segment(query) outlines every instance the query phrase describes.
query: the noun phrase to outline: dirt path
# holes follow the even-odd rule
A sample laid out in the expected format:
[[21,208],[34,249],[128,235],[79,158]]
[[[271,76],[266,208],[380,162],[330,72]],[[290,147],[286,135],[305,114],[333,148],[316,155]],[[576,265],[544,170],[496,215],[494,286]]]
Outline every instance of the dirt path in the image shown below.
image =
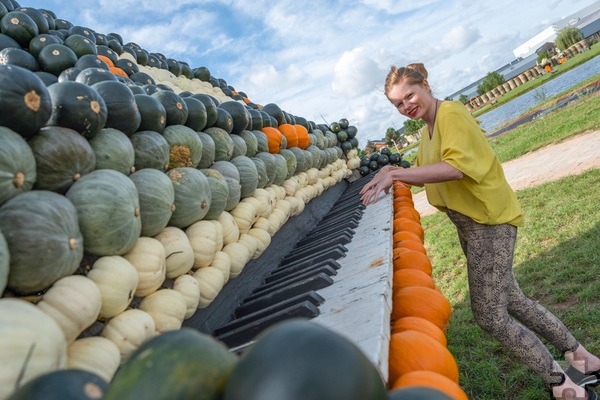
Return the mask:
[[[600,130],[574,136],[559,143],[547,146],[516,159],[503,163],[504,172],[510,185],[515,191],[562,178],[566,176],[579,174],[587,170],[600,167]],[[424,190],[415,195],[413,199],[416,208],[424,217],[438,211],[428,203]]]

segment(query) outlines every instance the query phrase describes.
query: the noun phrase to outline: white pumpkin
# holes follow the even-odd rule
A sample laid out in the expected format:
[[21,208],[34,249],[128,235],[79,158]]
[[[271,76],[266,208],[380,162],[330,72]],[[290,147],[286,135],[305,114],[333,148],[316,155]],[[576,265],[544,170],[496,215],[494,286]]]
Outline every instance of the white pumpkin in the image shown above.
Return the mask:
[[258,228],[253,228],[247,233],[255,239],[257,243],[257,248],[252,256],[252,260],[258,258],[267,248],[271,242],[271,236],[267,230]]
[[298,189],[299,189],[299,185],[297,180],[291,178],[286,180],[285,180],[282,185],[285,190],[287,196],[293,196]]
[[201,220],[188,227],[185,232],[189,240],[194,252],[194,263],[193,268],[196,269],[210,266],[216,252],[221,250],[223,246],[223,227],[218,221],[206,220]]
[[139,309],[147,312],[151,316],[155,323],[156,332],[161,333],[170,330],[180,329],[186,314],[187,308],[185,300],[182,294],[175,290],[171,289],[160,289],[144,298],[139,305]]
[[252,206],[254,210],[253,222],[252,223],[258,219],[263,213],[267,213],[268,209],[268,204],[263,203],[260,199],[256,197],[256,193],[255,193],[251,196],[245,198],[241,200],[241,203],[250,203]]
[[200,301],[200,287],[197,280],[192,276],[188,274],[184,274],[174,280],[173,286],[173,290],[177,291],[183,296],[186,306],[186,311],[184,319],[190,318],[195,312],[198,307],[199,299]]
[[134,266],[124,258],[120,256],[105,256],[96,260],[87,275],[97,286],[100,291],[101,299],[101,306],[99,316],[100,319],[107,319],[121,313],[127,309],[133,298],[138,284],[138,273]]
[[308,183],[308,184],[312,185],[316,183],[318,181],[319,177],[319,170],[316,168],[312,168],[307,171]]
[[251,257],[248,247],[241,243],[237,242],[235,243],[231,243],[225,246],[222,251],[228,254],[231,260],[230,278],[234,278],[238,276]]
[[137,270],[139,278],[135,296],[142,297],[146,296],[158,290],[163,283],[166,277],[166,255],[164,247],[159,240],[149,237],[140,237],[136,242],[132,249],[123,255]]
[[192,269],[194,262],[194,251],[185,232],[177,227],[167,226],[159,233],[154,238],[161,242],[164,248],[166,256],[166,278],[173,279],[187,273]]
[[121,364],[126,361],[130,354],[144,342],[154,336],[156,331],[154,321],[150,314],[140,309],[128,309],[108,321],[101,333],[101,336],[106,338],[113,342],[118,348],[121,355]]
[[36,306],[23,300],[12,298],[1,298],[0,303],[0,399],[5,399],[16,389],[39,375],[65,367],[67,356],[67,344],[62,330],[54,320]]
[[79,369],[89,371],[96,374],[104,379],[108,382],[110,382],[121,362],[121,355],[119,349],[113,342],[106,338],[101,336],[93,336],[76,340],[68,346],[67,352],[68,356],[67,364],[67,368]]
[[271,212],[274,206],[275,202],[275,196],[274,192],[271,192],[265,189],[259,189],[254,192],[253,197],[259,200],[262,207],[261,212],[259,216],[267,218]]
[[240,235],[240,239],[238,242],[242,244],[248,248],[248,251],[250,255],[251,259],[257,250],[258,246],[258,244],[257,239],[251,235],[247,233],[245,233]]
[[210,266],[220,271],[223,275],[224,279],[224,284],[229,280],[231,267],[231,260],[230,255],[222,251],[220,251],[215,254],[213,261]]
[[262,229],[268,232],[269,232],[270,226],[269,221],[267,218],[261,217],[253,224],[252,228]]
[[226,281],[221,271],[220,271],[213,267],[209,267],[200,269],[194,272],[193,276],[197,281],[200,287],[200,300],[198,304],[198,308],[205,308],[213,301],[222,289]]
[[296,195],[292,196],[286,196],[285,200],[290,204],[290,215],[293,216],[297,215],[300,213],[298,211],[300,207],[300,200],[297,192]]
[[239,239],[240,232],[235,220],[229,212],[225,211],[221,213],[217,221],[221,224],[223,232],[223,241],[224,245],[231,243],[237,242]]
[[98,319],[102,303],[101,293],[94,281],[87,277],[80,275],[72,275],[61,278],[57,281],[47,290],[42,299],[37,305],[41,309],[54,319],[62,329],[68,344],[74,341],[86,328],[90,326]]
[[230,211],[230,213],[233,217],[238,228],[240,233],[247,233],[257,218],[256,210],[253,204],[249,202],[241,202],[237,206]]

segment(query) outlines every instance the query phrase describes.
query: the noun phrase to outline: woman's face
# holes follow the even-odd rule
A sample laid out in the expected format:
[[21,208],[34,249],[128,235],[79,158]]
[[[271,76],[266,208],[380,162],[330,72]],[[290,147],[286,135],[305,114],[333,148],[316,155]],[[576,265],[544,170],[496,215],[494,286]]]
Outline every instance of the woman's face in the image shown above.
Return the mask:
[[424,83],[413,84],[402,82],[395,84],[388,93],[388,98],[390,101],[402,115],[406,116],[414,120],[417,120],[424,117],[428,110],[432,99],[427,81],[422,82]]

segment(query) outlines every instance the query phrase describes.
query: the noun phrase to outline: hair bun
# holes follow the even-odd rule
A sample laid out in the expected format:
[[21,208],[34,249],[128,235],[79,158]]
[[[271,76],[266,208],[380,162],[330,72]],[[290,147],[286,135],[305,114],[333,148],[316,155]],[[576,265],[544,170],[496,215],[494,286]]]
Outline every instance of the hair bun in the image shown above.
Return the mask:
[[424,78],[427,79],[428,75],[428,73],[423,63],[411,63],[406,66],[406,68],[408,68],[416,70],[423,74]]

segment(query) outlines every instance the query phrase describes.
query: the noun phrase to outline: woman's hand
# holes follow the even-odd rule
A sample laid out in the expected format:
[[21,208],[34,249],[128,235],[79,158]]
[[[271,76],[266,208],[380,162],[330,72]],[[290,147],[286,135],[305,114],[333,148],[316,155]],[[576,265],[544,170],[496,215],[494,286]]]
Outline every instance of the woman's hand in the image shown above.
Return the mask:
[[373,186],[367,189],[364,193],[361,190],[361,200],[364,205],[367,205],[371,203],[375,203],[378,199],[379,195],[382,191],[388,193],[393,184],[393,180],[392,173],[388,172],[380,177],[379,181]]
[[359,193],[362,195],[364,194],[376,185],[377,185],[382,178],[394,169],[394,167],[390,165],[385,165],[387,166],[382,167],[374,177],[363,187]]

